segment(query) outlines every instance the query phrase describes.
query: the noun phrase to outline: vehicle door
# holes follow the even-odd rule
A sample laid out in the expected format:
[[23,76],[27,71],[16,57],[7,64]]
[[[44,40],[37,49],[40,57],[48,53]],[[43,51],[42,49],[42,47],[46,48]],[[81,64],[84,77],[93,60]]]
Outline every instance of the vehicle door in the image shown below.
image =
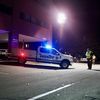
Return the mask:
[[60,63],[61,59],[61,53],[57,51],[57,50],[53,48],[51,51],[50,55],[54,57],[52,57],[52,62],[55,63]]
[[51,62],[53,58],[53,56],[51,56],[51,49],[45,48],[46,47],[42,47],[38,50],[37,59],[38,61],[47,62]]

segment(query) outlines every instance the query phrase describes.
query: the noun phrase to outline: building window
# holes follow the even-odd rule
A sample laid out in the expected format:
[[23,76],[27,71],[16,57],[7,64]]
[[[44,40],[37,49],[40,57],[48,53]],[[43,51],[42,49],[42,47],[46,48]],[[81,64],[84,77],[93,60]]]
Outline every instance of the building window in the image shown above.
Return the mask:
[[33,17],[29,15],[24,13],[25,12],[21,12],[20,15],[20,19],[21,19],[30,23],[43,27],[48,28],[49,26],[47,22]]
[[0,4],[0,12],[4,13],[8,15],[12,15],[13,13],[13,8],[3,4]]

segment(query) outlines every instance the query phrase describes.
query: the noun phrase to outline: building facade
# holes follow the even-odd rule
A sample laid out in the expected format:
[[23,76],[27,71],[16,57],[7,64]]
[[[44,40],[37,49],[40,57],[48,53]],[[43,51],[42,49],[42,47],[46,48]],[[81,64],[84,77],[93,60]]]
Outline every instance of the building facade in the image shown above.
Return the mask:
[[52,44],[52,24],[50,20],[50,17],[48,13],[46,8],[38,2],[37,1],[39,0],[0,0],[0,41],[8,41],[8,47],[11,48],[17,48],[19,46],[19,42],[39,42],[46,41],[50,44]]

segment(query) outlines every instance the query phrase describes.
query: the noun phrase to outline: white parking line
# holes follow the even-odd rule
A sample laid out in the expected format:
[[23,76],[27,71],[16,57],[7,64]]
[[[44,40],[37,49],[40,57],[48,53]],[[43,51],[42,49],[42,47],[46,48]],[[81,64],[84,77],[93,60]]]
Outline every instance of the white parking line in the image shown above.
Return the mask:
[[67,85],[66,85],[62,87],[60,87],[56,89],[50,91],[36,96],[29,99],[27,100],[35,100],[48,95],[58,91],[71,86],[75,84],[76,83],[72,83]]

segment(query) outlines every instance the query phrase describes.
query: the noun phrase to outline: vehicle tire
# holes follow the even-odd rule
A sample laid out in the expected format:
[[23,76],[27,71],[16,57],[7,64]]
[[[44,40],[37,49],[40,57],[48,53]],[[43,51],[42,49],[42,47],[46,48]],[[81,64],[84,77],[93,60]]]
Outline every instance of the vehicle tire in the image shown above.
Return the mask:
[[26,59],[24,58],[19,58],[18,61],[19,64],[24,65],[26,61]]
[[68,68],[70,64],[70,62],[66,60],[65,60],[61,62],[60,67],[64,69],[68,69]]

